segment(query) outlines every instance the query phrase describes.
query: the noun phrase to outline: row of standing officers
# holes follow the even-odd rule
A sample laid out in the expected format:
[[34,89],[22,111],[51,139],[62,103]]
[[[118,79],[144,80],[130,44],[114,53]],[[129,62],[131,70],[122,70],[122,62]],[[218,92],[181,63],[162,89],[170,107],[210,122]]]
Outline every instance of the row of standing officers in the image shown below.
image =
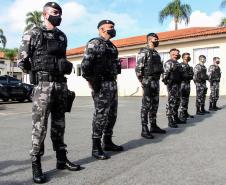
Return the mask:
[[[72,65],[66,58],[67,37],[62,31],[57,28],[61,22],[62,9],[56,2],[49,2],[44,5],[43,10],[44,22],[42,26],[34,28],[24,33],[19,51],[18,60],[18,66],[26,73],[30,74],[31,80],[34,85],[33,94],[32,117],[32,148],[30,152],[32,163],[33,182],[38,183],[46,183],[46,178],[42,171],[41,164],[41,157],[44,153],[44,141],[46,136],[49,113],[51,113],[51,138],[54,151],[56,151],[56,168],[61,170],[65,169],[76,171],[81,169],[80,165],[70,162],[67,157],[67,146],[64,141],[65,123],[65,112],[68,111],[68,104],[71,104],[71,93],[68,89],[67,84],[67,79],[63,76],[72,72]],[[206,80],[209,79],[211,87],[210,110],[217,110],[216,102],[218,98],[219,94],[220,68],[218,66],[219,58],[214,58],[214,64],[210,68],[209,78],[206,73],[205,60],[205,56],[199,56],[200,63],[194,69],[194,76],[192,68],[189,66],[190,56],[188,52],[182,55],[183,61],[180,65],[177,61],[180,58],[179,49],[170,49],[170,59],[163,65],[160,57],[158,53],[155,49],[159,44],[158,35],[154,33],[147,34],[147,46],[141,49],[138,56],[138,60],[136,68],[136,74],[142,85],[143,91],[141,114],[142,131],[140,136],[150,139],[154,137],[151,133],[167,133],[157,125],[156,118],[159,102],[159,81],[162,74],[163,82],[167,85],[168,93],[167,115],[169,119],[169,126],[175,128],[180,123],[184,123],[188,117],[192,117],[187,113],[190,90],[190,81],[194,78],[197,89],[197,114],[209,113],[204,109],[206,90]],[[95,109],[92,124],[92,156],[98,159],[102,160],[110,158],[105,151],[122,151],[123,147],[112,142],[113,130],[117,116],[118,99],[117,88],[117,75],[121,73],[121,66],[116,46],[109,40],[116,36],[115,24],[110,20],[102,20],[98,24],[99,37],[91,39],[86,46],[83,59],[81,64],[83,77],[87,80],[89,85],[92,90],[92,94]],[[180,117],[178,115],[178,108],[181,103]],[[148,128],[148,121],[151,125],[151,129]]]
[[[159,46],[158,35],[154,33],[147,34],[147,46],[141,49],[138,55],[137,65],[135,70],[138,79],[141,83],[143,90],[143,95],[141,113],[141,117],[142,129],[141,136],[148,139],[151,139],[155,137],[150,133],[160,133],[164,134],[166,131],[160,128],[156,123],[156,118],[159,102],[159,82],[161,75],[163,83],[167,86],[168,96],[168,102],[166,106],[166,114],[168,118],[168,125],[173,128],[177,128],[179,123],[180,124],[186,123],[187,118],[195,118],[188,113],[188,107],[190,92],[190,81],[194,80],[196,87],[196,114],[199,115],[207,114],[210,112],[205,110],[205,102],[207,91],[206,81],[209,80],[211,89],[209,110],[216,110],[221,109],[216,105],[219,97],[219,84],[221,76],[220,66],[219,68],[220,58],[215,56],[213,59],[213,63],[209,68],[207,74],[207,69],[205,66],[206,58],[203,54],[199,56],[199,63],[193,68],[188,64],[191,58],[189,53],[182,53],[182,63],[177,62],[181,57],[179,49],[174,48],[169,51],[170,59],[163,64],[162,65],[161,58],[155,48]],[[148,123],[150,123],[150,130],[148,127]],[[180,111],[178,112],[179,107],[180,107]]]

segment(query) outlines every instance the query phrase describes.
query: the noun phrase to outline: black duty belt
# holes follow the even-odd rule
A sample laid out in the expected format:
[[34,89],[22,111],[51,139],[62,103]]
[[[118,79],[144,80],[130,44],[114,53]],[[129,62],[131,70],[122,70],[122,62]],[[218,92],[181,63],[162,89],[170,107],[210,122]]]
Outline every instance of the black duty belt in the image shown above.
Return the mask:
[[112,81],[116,80],[116,76],[100,76],[100,80],[103,81]]
[[160,80],[160,76],[147,76],[145,74],[144,78],[146,79],[153,80]]
[[38,81],[42,81],[53,82],[58,82],[60,83],[68,81],[65,79],[67,78],[62,75],[53,75],[47,72],[37,72],[36,77]]
[[190,83],[191,80],[183,80],[180,82],[185,83]]

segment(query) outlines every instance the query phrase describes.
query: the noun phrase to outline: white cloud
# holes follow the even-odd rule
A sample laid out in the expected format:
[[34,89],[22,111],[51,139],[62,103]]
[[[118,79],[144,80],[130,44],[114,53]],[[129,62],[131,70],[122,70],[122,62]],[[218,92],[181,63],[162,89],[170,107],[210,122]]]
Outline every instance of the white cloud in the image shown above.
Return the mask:
[[[219,25],[221,18],[226,16],[225,15],[223,12],[218,11],[211,13],[213,14],[208,15],[204,12],[198,11],[193,11],[190,17],[190,21],[188,25],[186,26],[184,21],[181,22],[178,26],[178,28],[195,27],[213,27]],[[169,30],[174,30],[174,23],[172,20],[169,26]]]
[[87,13],[86,8],[82,5],[75,2],[70,2],[63,4],[62,9],[63,9],[63,13],[62,18],[64,22],[65,25],[69,25],[73,23],[75,21],[81,18]]
[[[98,12],[90,12],[87,7],[75,1],[70,0],[64,3],[58,3],[62,6],[63,12],[62,19],[62,23],[60,29],[64,31],[68,37],[68,43],[69,47],[74,47],[83,41],[84,45],[91,37],[97,36],[97,31],[96,27],[98,22],[103,19],[111,19],[116,23],[117,35],[129,36],[132,32],[139,32],[139,26],[137,26],[138,22],[134,18],[127,14],[123,13],[117,13],[113,11],[107,11],[101,10],[97,13]],[[35,10],[42,11],[43,6],[48,0],[16,0],[9,6],[4,8],[4,12],[0,12],[0,24],[7,38],[7,43],[6,47],[18,47],[20,42],[25,25],[26,14]]]
[[10,29],[16,30],[19,31],[23,31],[25,24],[26,14],[29,12],[36,10],[41,11],[43,7],[43,5],[49,0],[32,0],[32,2],[29,0],[16,0],[9,8],[7,18],[8,22],[6,23],[8,24]]

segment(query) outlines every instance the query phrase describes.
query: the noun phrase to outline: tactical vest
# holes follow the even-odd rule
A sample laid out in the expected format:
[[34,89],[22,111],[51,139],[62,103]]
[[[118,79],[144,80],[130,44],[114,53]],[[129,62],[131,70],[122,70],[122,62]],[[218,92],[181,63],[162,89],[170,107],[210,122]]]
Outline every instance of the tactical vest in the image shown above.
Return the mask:
[[[220,67],[213,65],[214,69],[211,79],[211,81],[220,81],[221,75]],[[210,67],[212,67],[211,65]]]
[[150,48],[145,48],[143,49],[145,53],[145,59],[143,72],[145,77],[152,76],[157,76],[155,77],[160,78],[161,73],[165,70],[163,70],[163,65],[161,61],[161,59],[158,53],[157,52],[157,51],[149,49]]
[[200,71],[198,71],[197,76],[197,80],[200,81],[206,81],[208,79],[207,74],[207,70],[205,66],[204,65],[196,64],[200,66]]
[[181,82],[182,80],[182,69],[180,64],[176,61],[176,62],[171,60],[167,61],[170,62],[171,66],[170,75],[169,73],[169,78],[172,82],[177,83]]
[[187,64],[184,64],[182,61],[181,65],[182,69],[182,80],[185,81],[189,81],[193,79],[194,71],[193,73],[193,68]]
[[39,41],[36,46],[35,50],[32,57],[32,63],[31,61],[32,67],[32,71],[36,72],[39,71],[44,71],[56,74],[60,72],[59,61],[60,59],[65,58],[67,41],[66,42],[66,38],[64,34],[58,30],[45,30],[41,28],[39,28],[40,32],[40,36]]
[[99,37],[100,38],[95,38],[89,41],[89,42],[95,39],[95,40],[97,39],[100,43],[98,44],[102,45],[100,47],[100,51],[97,51],[97,53],[93,61],[94,62],[93,69],[93,74],[90,76],[99,76],[108,77],[115,76],[121,72],[121,65],[119,60],[118,59],[118,51],[115,45],[110,41],[106,41],[103,39]]

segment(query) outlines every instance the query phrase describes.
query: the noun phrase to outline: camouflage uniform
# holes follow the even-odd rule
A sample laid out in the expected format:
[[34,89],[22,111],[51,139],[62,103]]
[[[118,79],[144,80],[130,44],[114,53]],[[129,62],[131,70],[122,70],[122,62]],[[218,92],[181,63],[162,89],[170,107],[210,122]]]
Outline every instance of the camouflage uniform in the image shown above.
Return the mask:
[[82,67],[83,77],[91,83],[93,88],[92,95],[94,102],[95,109],[93,119],[92,126],[93,124],[92,138],[101,138],[102,134],[112,136],[113,132],[113,128],[115,124],[117,116],[118,97],[117,90],[117,86],[116,77],[119,72],[121,68],[119,65],[117,48],[114,45],[110,40],[106,41],[101,37],[95,38],[89,41],[86,47],[82,63]]
[[159,103],[159,82],[160,76],[163,71],[163,65],[161,61],[161,59],[158,53],[155,49],[151,49],[149,49],[148,45],[146,48],[142,48],[139,53],[138,56],[138,60],[136,68],[136,74],[139,80],[141,81],[143,90],[143,94],[141,112],[141,121],[142,125],[148,125],[148,116],[152,127],[157,125],[156,124],[156,117],[158,109]]
[[188,65],[190,64],[186,64],[182,62],[181,64],[182,70],[182,80],[180,88],[181,93],[180,102],[180,117],[183,118],[187,116],[188,112],[188,107],[190,92],[190,82],[193,78],[194,72],[193,73],[193,68]]
[[207,71],[206,67],[204,65],[198,64],[194,67],[194,76],[193,78],[196,85],[196,103],[197,109],[204,108],[205,104],[205,102],[207,91],[206,80],[208,80]]
[[219,98],[219,84],[221,76],[221,71],[219,66],[215,65],[211,65],[208,70],[210,86],[210,89],[211,91],[209,99],[210,103],[212,103],[217,102],[217,101]]
[[168,97],[168,103],[166,106],[166,113],[167,117],[174,120],[178,118],[178,110],[180,103],[180,88],[182,75],[182,71],[180,63],[178,61],[168,60],[164,65],[163,82],[167,85]]
[[[64,75],[59,73],[57,65],[53,64],[53,68],[48,68],[48,63],[43,62],[49,60],[42,60],[42,50],[48,50],[48,48],[42,48],[47,47],[48,43],[50,45],[52,40],[57,41],[62,49],[61,53],[59,57],[66,58],[66,54],[67,38],[63,32],[56,28],[48,32],[45,27],[41,26],[42,27],[36,27],[29,31],[24,33],[22,40],[21,46],[19,50],[18,62],[18,66],[28,73],[29,69],[34,75],[32,80],[35,85],[33,92],[32,120],[32,148],[30,154],[33,156],[38,155],[40,156],[44,154],[44,140],[46,136],[48,119],[49,113],[51,113],[51,137],[53,145],[53,150],[59,150],[67,148],[64,142],[65,122],[65,97],[67,90],[66,77],[65,79]],[[50,54],[46,53],[44,58],[50,56]],[[49,75],[54,74],[59,76]],[[39,68],[42,66],[43,70]],[[45,74],[45,80],[43,77]],[[50,76],[52,78],[50,81]]]

